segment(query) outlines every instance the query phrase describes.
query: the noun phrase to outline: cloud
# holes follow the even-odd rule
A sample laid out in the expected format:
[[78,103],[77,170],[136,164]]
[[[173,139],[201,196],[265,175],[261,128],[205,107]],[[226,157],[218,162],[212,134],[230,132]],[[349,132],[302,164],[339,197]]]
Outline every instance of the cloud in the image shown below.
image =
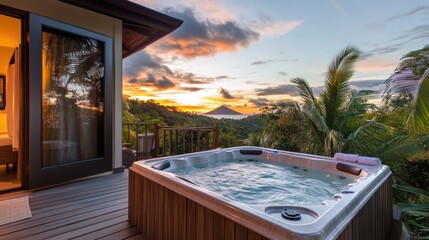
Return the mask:
[[137,76],[142,72],[147,69],[159,69],[162,67],[161,62],[162,62],[161,58],[154,56],[149,55],[148,53],[144,51],[139,51],[141,52],[136,53],[129,57],[124,60],[124,75],[129,76]]
[[265,17],[259,21],[256,21],[251,24],[251,28],[253,29],[257,32],[263,37],[277,37],[282,36],[288,33],[302,24],[303,20],[273,20],[269,17]]
[[294,62],[298,60],[296,59],[269,59],[265,60],[260,60],[252,62],[251,61],[251,65],[262,65],[275,62]]
[[173,76],[179,80],[180,80],[180,82],[188,84],[206,84],[212,82],[213,80],[214,79],[210,78],[197,77],[194,73],[188,72],[177,71],[172,74],[172,76]]
[[278,75],[283,76],[288,76],[288,74],[287,73],[283,71],[279,71],[278,74]]
[[279,95],[283,95],[298,96],[298,89],[295,85],[291,84],[282,84],[284,85],[279,85],[275,87],[271,87],[260,89],[256,89],[255,91],[257,96],[264,96]]
[[270,102],[267,98],[259,98],[255,99],[251,99],[248,101],[254,105],[254,106],[259,108],[260,107],[268,106]]
[[223,88],[221,88],[220,87],[219,92],[223,98],[228,99],[234,99],[235,97],[231,95],[229,91]]
[[420,6],[422,7],[417,7],[407,12],[391,16],[386,20],[397,20],[405,18],[416,15],[423,13],[421,14],[428,14],[429,12],[429,6]]
[[176,17],[184,21],[183,25],[174,32],[162,40],[155,44],[157,51],[162,52],[168,51],[170,54],[174,54],[185,58],[190,59],[202,56],[210,56],[222,52],[231,52],[246,47],[252,42],[258,40],[259,34],[251,29],[242,27],[235,22],[231,21],[227,21],[216,23],[209,20],[199,20],[196,16],[194,11],[190,8],[186,8],[180,11],[169,7],[165,12],[169,15]]
[[[221,20],[228,19],[233,20],[237,19],[237,15],[227,8],[226,5],[219,1],[207,0],[183,0],[178,3],[174,3],[174,5],[182,7],[186,6],[187,7],[191,7],[198,10],[198,14],[205,17],[213,19]],[[131,0],[140,4],[146,6],[162,11],[166,6],[171,6],[172,4],[171,0]]]
[[405,39],[405,37],[409,36],[410,39],[414,40],[423,39],[429,37],[429,24],[424,24],[426,25],[420,25],[416,26],[411,29],[407,31],[407,34],[403,35]]
[[[299,96],[299,91],[296,85],[292,84],[284,84],[273,87],[264,88],[255,90],[257,96],[262,96],[283,95],[287,95],[291,97],[295,97]],[[379,92],[384,90],[385,85],[384,80],[355,80],[349,82],[352,89],[361,90],[370,90]],[[314,87],[311,87],[314,95],[318,96],[325,90],[325,86],[318,86]]]
[[260,60],[259,61],[255,61],[250,64],[252,65],[263,65],[268,63],[268,61]]
[[148,73],[146,77],[137,79],[136,78],[132,78],[126,81],[129,83],[133,85],[135,85],[147,87],[152,87],[159,90],[164,90],[172,88],[174,88],[176,85],[173,81],[164,76],[158,79],[152,74]]
[[385,88],[385,80],[355,80],[349,82],[352,89],[355,89],[360,91],[363,90],[369,90],[379,92],[383,92]]
[[[393,72],[398,63],[398,59],[386,58],[381,58],[377,59],[367,59],[363,61],[359,61],[356,65],[355,70],[358,72],[376,72],[385,70],[389,70]],[[379,56],[379,54],[374,54],[375,56]]]
[[204,88],[192,87],[184,87],[180,88],[180,89],[187,92],[197,92],[203,90],[204,90]]
[[374,55],[379,55],[394,52],[399,50],[402,49],[402,48],[405,43],[406,42],[399,42],[401,43],[396,43],[381,47],[375,48],[364,53],[362,58],[360,59],[365,59],[370,57]]

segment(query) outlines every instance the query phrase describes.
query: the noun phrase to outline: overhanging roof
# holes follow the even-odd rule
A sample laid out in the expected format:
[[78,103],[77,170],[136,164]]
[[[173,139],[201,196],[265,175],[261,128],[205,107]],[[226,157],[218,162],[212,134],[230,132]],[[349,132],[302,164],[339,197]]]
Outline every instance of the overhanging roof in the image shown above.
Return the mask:
[[138,4],[125,0],[59,0],[61,1],[106,15],[116,18],[121,19],[123,23],[122,30],[122,57],[124,58],[142,49],[178,28],[183,22],[183,21],[177,19],[150,9]]

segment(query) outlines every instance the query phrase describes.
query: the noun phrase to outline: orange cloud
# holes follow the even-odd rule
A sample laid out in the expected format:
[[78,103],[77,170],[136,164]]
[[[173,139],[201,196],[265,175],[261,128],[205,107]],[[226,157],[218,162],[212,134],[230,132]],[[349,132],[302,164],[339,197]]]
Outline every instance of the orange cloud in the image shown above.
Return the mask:
[[382,60],[377,59],[371,60],[373,59],[369,60],[364,60],[357,63],[355,69],[356,71],[365,72],[379,71],[386,70],[390,70],[393,72],[397,65],[396,61],[382,59]]
[[242,27],[237,23],[232,21],[214,22],[210,19],[202,20],[198,19],[193,10],[188,8],[179,11],[171,8],[166,11],[167,14],[178,18],[184,21],[183,25],[169,36],[154,44],[152,49],[156,52],[161,55],[166,52],[172,53],[178,56],[190,59],[202,56],[209,56],[221,52],[228,52],[235,51],[241,48],[247,47],[251,42],[256,41],[259,37],[260,34],[248,28]]

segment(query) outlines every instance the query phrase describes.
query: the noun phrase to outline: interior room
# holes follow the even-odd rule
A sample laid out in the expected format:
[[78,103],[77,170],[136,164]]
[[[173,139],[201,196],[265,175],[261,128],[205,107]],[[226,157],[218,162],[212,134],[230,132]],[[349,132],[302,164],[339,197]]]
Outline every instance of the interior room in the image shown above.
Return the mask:
[[21,109],[21,74],[22,74],[20,61],[21,57],[20,49],[21,39],[21,19],[15,18],[0,14],[0,105],[0,191],[4,191],[19,188],[21,187],[22,168],[22,162],[19,160],[20,142],[21,135],[20,130],[21,121],[20,117]]

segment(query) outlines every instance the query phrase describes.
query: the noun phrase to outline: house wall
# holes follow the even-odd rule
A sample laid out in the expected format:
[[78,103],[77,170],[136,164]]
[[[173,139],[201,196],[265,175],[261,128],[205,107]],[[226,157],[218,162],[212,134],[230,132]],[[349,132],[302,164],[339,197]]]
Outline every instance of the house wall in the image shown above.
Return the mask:
[[39,0],[35,1],[23,0],[0,0],[0,4],[25,11],[30,12],[75,26],[107,36],[112,37],[113,50],[112,48],[113,65],[114,92],[110,94],[115,95],[113,106],[113,122],[112,131],[113,151],[112,149],[113,168],[117,168],[122,166],[121,142],[121,119],[122,79],[122,21],[117,19],[84,9],[56,0]]
[[[6,77],[6,83],[8,80],[8,69],[10,58],[11,57],[13,52],[14,52],[14,48],[2,46],[0,44],[0,74],[5,75]],[[7,119],[6,110],[0,110],[0,135],[7,132]],[[1,35],[1,30],[0,33]]]

